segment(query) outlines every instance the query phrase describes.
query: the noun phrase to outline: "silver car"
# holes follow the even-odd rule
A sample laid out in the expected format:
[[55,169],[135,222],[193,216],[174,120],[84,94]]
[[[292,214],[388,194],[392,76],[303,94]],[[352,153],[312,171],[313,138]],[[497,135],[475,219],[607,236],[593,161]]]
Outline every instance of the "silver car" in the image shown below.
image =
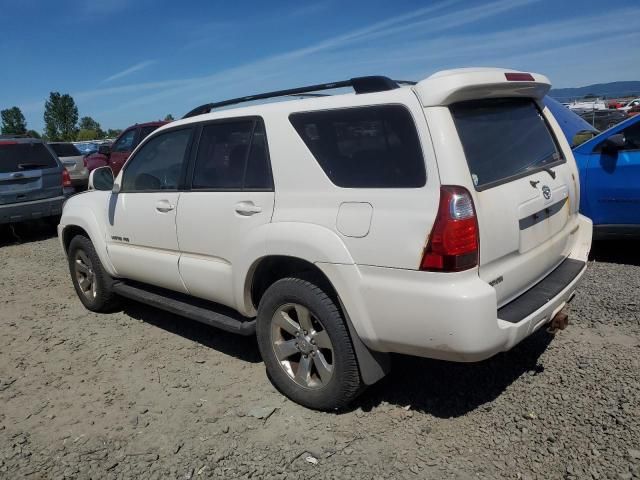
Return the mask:
[[69,175],[50,148],[40,140],[21,136],[0,136],[0,224],[13,223],[42,218],[49,219],[56,224],[62,210],[62,205],[67,197],[72,191]]
[[84,156],[74,144],[67,142],[50,142],[49,145],[54,151],[63,165],[69,173],[73,187],[83,189],[87,187],[89,172],[84,162]]

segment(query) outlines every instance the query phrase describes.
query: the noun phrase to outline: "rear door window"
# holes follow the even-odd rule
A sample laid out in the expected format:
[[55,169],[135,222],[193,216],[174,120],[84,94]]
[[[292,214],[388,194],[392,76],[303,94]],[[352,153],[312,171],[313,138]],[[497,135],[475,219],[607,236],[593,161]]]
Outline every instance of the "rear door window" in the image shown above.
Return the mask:
[[240,190],[269,190],[273,187],[264,128],[261,122],[250,119],[210,124],[203,127],[198,148],[192,184],[192,189],[197,190],[223,189]]
[[54,143],[49,145],[54,151],[58,157],[65,157],[78,156],[82,155],[76,146],[70,143]]
[[30,143],[4,142],[0,141],[0,173],[8,173],[29,170],[52,168],[58,167],[58,164],[54,157],[44,144],[40,143]]
[[450,110],[463,147],[473,182],[477,190],[483,190],[561,163],[564,159],[546,122],[535,102],[530,99],[508,99],[491,99],[461,102],[451,106]]
[[426,181],[425,165],[415,125],[409,112],[405,107],[398,105],[384,105],[332,110],[297,113],[290,115],[290,121],[297,132],[331,181],[337,186],[347,188],[416,188],[424,186]]

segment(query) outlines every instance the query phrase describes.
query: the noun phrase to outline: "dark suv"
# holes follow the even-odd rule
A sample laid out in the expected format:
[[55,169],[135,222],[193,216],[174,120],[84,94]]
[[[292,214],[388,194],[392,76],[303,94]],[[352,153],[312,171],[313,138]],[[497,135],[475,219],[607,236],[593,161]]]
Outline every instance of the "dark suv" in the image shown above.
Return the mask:
[[161,121],[155,121],[146,123],[133,125],[122,132],[112,145],[100,145],[97,153],[94,153],[86,157],[86,161],[89,172],[97,168],[104,166],[110,166],[115,177],[118,174],[131,153],[144,138],[161,126],[169,122]]
[[50,147],[38,139],[29,138],[18,136],[0,136],[0,224],[19,222],[39,218],[51,218],[55,221],[60,215],[65,198],[73,191],[69,174]]

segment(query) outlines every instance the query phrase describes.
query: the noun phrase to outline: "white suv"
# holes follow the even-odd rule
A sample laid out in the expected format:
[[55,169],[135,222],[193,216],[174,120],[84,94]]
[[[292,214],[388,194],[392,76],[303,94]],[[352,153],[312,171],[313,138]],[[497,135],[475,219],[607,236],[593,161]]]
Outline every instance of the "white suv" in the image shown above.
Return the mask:
[[[388,353],[393,352],[463,362],[478,361],[509,349],[545,324],[564,327],[567,316],[561,311],[573,295],[584,271],[591,242],[592,222],[579,214],[579,179],[572,152],[559,127],[542,100],[551,85],[545,76],[499,69],[466,69],[441,72],[415,84],[381,77],[364,77],[204,105],[150,135],[132,154],[115,181],[107,168],[93,171],[89,192],[72,197],[64,207],[59,233],[78,297],[93,312],[111,309],[117,296],[132,298],[232,332],[256,336],[270,378],[282,393],[302,405],[323,410],[344,406],[367,385],[378,381],[388,370]],[[350,86],[355,92],[221,110],[215,108],[240,102]]]

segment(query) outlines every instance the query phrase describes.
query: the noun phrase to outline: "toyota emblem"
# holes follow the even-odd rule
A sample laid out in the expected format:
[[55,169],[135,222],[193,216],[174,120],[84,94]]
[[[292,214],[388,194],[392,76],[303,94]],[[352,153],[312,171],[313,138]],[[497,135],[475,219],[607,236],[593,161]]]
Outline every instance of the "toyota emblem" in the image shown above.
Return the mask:
[[542,192],[543,196],[546,200],[550,200],[552,196],[551,190],[548,186],[544,185],[542,188]]

